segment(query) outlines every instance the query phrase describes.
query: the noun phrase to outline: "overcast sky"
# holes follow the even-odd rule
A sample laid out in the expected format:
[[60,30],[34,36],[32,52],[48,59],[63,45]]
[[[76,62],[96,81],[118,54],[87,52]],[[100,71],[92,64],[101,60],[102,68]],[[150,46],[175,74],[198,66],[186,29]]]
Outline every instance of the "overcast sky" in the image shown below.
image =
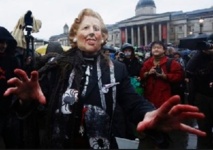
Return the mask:
[[[38,19],[42,21],[42,27],[39,33],[34,33],[33,36],[39,38],[48,40],[50,36],[59,34],[63,33],[63,26],[67,23],[69,27],[73,22],[74,19],[83,8],[91,8],[99,12],[103,19],[106,24],[112,24],[131,17],[135,16],[135,9],[136,5],[139,0],[0,0],[0,26],[4,26],[11,32],[16,25],[19,18],[25,14],[27,10],[31,10],[35,19]],[[181,11],[186,12],[200,9],[209,8],[213,5],[213,0],[154,0],[156,5],[156,9],[157,13],[162,13],[172,11]]]

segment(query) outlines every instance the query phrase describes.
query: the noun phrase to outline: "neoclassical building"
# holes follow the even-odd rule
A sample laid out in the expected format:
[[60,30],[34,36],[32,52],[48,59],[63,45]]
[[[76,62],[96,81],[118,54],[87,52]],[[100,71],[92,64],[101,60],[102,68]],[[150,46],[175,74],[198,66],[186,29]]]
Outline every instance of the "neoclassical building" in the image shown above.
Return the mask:
[[178,11],[172,12],[168,12],[157,14],[156,11],[157,7],[155,4],[154,0],[139,0],[136,6],[135,11],[135,16],[118,22],[112,25],[107,25],[109,34],[108,44],[118,47],[120,47],[123,43],[127,42],[132,44],[135,46],[147,45],[153,41],[158,40],[163,41],[166,43],[172,43],[178,45],[179,39],[194,34],[194,35],[202,33],[208,34],[213,33],[213,7],[188,12]]
[[58,42],[62,45],[66,46],[70,46],[69,35],[69,28],[67,24],[65,24],[63,28],[63,33],[58,35],[51,36],[49,39],[49,42],[55,42],[53,41]]

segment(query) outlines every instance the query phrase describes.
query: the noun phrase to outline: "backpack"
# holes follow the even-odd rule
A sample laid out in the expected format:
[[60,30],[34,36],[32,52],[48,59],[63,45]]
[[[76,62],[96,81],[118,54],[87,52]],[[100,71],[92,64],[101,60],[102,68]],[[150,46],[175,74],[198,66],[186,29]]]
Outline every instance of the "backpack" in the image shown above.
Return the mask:
[[[184,103],[184,96],[185,98],[184,94],[186,87],[184,79],[178,82],[175,82],[171,83],[170,81],[171,93],[173,95],[179,95],[181,98],[182,103]],[[169,74],[171,67],[171,65],[172,61],[176,61],[172,58],[168,58],[167,62],[166,63],[166,69]]]

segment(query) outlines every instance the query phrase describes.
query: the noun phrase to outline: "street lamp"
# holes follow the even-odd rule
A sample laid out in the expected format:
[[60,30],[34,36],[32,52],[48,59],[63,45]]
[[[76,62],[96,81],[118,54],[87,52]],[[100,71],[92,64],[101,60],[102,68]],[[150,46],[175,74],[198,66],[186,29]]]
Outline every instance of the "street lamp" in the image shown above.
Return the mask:
[[200,29],[200,33],[198,34],[202,34],[202,31],[204,19],[200,18],[199,21]]

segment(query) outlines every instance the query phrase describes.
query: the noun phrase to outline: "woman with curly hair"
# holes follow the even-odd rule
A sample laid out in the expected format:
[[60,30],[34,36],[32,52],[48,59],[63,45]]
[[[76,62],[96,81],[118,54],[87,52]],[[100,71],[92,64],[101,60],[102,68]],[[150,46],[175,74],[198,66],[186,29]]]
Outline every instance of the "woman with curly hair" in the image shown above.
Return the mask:
[[115,136],[119,136],[116,132],[116,124],[119,122],[114,118],[120,118],[117,113],[118,109],[122,109],[128,116],[132,122],[136,125],[139,132],[145,132],[153,136],[159,146],[165,141],[159,134],[164,136],[164,132],[174,129],[178,129],[193,133],[205,137],[205,133],[196,129],[192,128],[181,123],[184,118],[204,118],[203,114],[199,113],[197,108],[189,105],[177,105],[179,102],[179,97],[175,96],[171,98],[161,107],[157,109],[150,103],[142,97],[137,94],[131,84],[129,78],[125,65],[117,61],[111,60],[102,53],[102,46],[106,43],[108,36],[107,30],[101,16],[96,12],[90,9],[83,9],[73,23],[70,32],[71,49],[58,56],[52,61],[48,63],[38,71],[32,71],[30,77],[22,70],[16,68],[15,73],[20,77],[9,80],[8,83],[16,86],[5,91],[4,95],[16,94],[19,99],[16,104],[17,113],[22,117],[29,117],[31,113],[42,110],[42,116],[44,119],[44,132],[41,137],[41,147],[50,148],[82,148],[105,149],[118,148],[115,140]]

